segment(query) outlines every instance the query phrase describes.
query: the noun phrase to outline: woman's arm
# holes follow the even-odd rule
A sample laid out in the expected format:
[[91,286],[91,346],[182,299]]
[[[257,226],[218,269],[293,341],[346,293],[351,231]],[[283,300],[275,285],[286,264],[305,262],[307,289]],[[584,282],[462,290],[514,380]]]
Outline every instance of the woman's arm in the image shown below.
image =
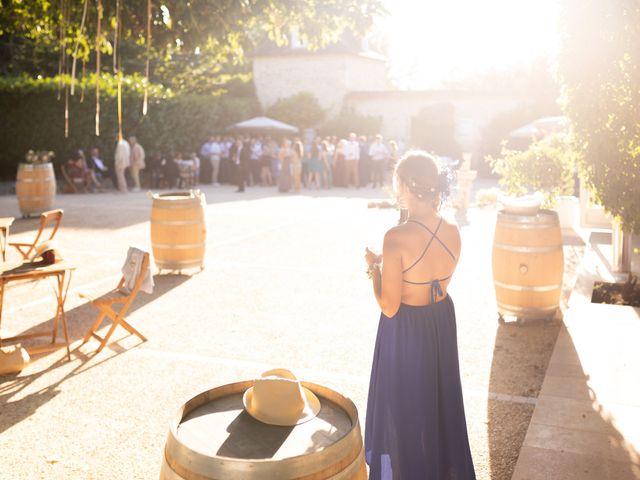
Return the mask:
[[384,240],[381,268],[373,268],[372,272],[373,288],[376,299],[383,313],[388,317],[393,317],[397,312],[400,306],[401,301],[402,283],[402,257],[398,242],[398,235],[394,228],[386,233]]

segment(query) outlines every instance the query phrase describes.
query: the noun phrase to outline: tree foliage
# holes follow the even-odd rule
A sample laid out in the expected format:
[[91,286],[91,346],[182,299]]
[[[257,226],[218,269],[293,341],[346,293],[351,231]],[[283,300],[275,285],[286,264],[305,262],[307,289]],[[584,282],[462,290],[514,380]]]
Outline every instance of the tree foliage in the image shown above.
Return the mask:
[[[292,26],[297,26],[301,37],[313,48],[337,39],[346,28],[362,34],[371,26],[374,17],[384,13],[382,0],[297,0],[293,2],[288,0],[153,0],[152,14],[151,68],[154,80],[178,90],[188,90],[194,85],[201,90],[221,85],[231,76],[247,72],[240,67],[246,52],[266,37],[280,44],[286,43],[286,34]],[[0,72],[14,75],[20,73],[54,75],[58,68],[58,53],[62,44],[70,57],[79,41],[78,58],[94,64],[97,15],[95,2],[90,0],[85,30],[81,33],[80,26],[84,2],[80,0],[1,0],[0,5]],[[146,53],[147,0],[128,0],[121,2],[121,39],[117,49],[122,55],[122,67],[125,73],[143,72]],[[116,0],[103,0],[104,12],[100,48],[105,57],[104,70],[111,68],[114,48],[114,29],[116,22]],[[64,17],[62,36],[60,27]]]
[[340,112],[326,121],[319,130],[319,134],[337,136],[341,138],[347,138],[349,133],[353,132],[359,135],[374,135],[380,132],[382,124],[382,116],[377,116],[363,115],[354,109],[344,106]]
[[312,93],[306,92],[301,92],[284,99],[280,99],[266,110],[266,115],[273,118],[295,126],[301,129],[309,128],[318,126],[324,119],[326,113],[319,103],[317,99]]
[[424,108],[412,119],[411,132],[411,142],[418,147],[430,152],[441,155],[459,159],[462,157],[462,151],[455,137],[456,131],[455,109],[453,105],[449,103],[437,103]]
[[620,219],[625,230],[640,233],[640,4],[635,0],[562,0],[563,12],[563,43],[559,63],[559,74],[563,86],[564,110],[571,121],[583,175],[598,201],[612,214]]

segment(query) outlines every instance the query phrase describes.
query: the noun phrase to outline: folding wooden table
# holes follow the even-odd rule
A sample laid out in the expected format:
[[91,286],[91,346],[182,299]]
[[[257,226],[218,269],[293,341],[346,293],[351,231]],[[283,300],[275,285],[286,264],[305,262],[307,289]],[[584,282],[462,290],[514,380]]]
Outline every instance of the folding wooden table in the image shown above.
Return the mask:
[[[57,305],[52,330],[33,332],[5,338],[0,337],[0,347],[3,343],[16,342],[24,339],[47,336],[51,335],[51,344],[28,347],[27,351],[31,354],[41,353],[66,347],[68,360],[70,360],[70,349],[66,318],[64,307],[71,279],[72,273],[76,267],[65,261],[45,266],[42,262],[8,262],[0,265],[0,327],[2,320],[2,310],[5,288],[8,283],[23,281],[29,282],[51,277],[55,277],[57,286],[55,292]],[[56,343],[57,334],[59,323],[62,323],[64,339],[64,343]]]

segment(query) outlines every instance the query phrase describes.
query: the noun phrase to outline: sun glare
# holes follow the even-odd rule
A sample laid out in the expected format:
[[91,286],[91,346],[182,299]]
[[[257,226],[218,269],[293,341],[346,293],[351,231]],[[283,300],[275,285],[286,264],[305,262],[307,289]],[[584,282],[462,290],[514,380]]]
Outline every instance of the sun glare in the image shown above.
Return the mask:
[[507,69],[514,66],[527,65],[536,59],[554,53],[557,40],[557,0],[466,0],[434,1],[388,0],[389,16],[381,21],[381,26],[389,41],[389,57],[392,77],[397,86],[403,88],[428,88],[440,85],[445,81],[468,77],[478,72]]

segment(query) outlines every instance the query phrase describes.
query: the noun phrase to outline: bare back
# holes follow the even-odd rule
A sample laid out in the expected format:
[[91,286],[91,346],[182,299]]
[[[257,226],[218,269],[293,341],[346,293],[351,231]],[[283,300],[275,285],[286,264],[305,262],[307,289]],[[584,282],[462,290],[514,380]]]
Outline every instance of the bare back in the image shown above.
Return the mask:
[[401,302],[410,305],[426,305],[440,300],[447,295],[447,288],[456,267],[460,252],[461,242],[458,227],[436,215],[433,219],[419,221],[410,219],[405,223],[395,228],[402,262],[402,281]]

